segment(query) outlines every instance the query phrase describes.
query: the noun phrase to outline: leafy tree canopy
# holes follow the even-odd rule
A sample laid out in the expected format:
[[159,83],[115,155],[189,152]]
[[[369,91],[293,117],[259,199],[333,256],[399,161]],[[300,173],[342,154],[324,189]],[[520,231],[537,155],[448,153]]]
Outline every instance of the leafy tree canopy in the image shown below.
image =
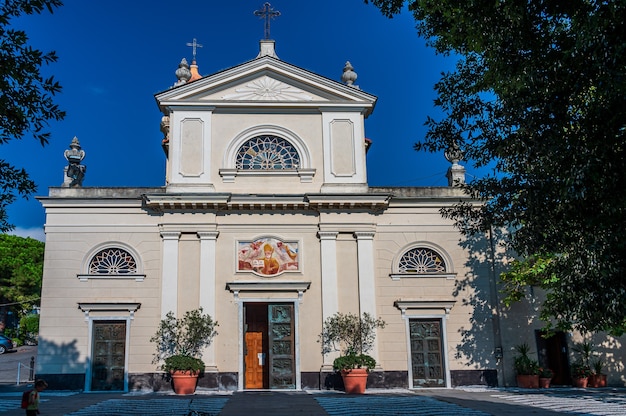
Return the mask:
[[626,328],[626,245],[623,235],[626,225],[626,104],[626,2],[590,0],[500,1],[484,0],[366,0],[391,17],[406,5],[417,21],[417,31],[440,53],[460,56],[455,71],[444,74],[435,87],[438,96],[434,103],[446,114],[440,119],[427,118],[428,134],[414,146],[417,150],[440,151],[456,145],[477,168],[493,164],[497,172],[463,186],[467,194],[485,202],[480,208],[462,203],[443,211],[444,215],[454,219],[463,233],[472,234],[498,227],[511,228],[507,246],[531,262],[514,279],[514,285],[537,284],[548,291],[540,317],[561,329],[576,328],[585,332],[604,330],[620,335]]
[[[31,135],[43,145],[47,143],[51,134],[45,130],[50,120],[62,120],[65,115],[53,101],[53,96],[61,91],[61,86],[52,77],[44,78],[40,71],[41,66],[58,60],[54,52],[44,53],[29,46],[26,32],[11,27],[11,20],[25,14],[39,14],[45,9],[52,13],[53,9],[62,5],[61,0],[5,0],[0,5],[0,144],[5,144],[13,139],[19,139]],[[17,195],[27,197],[36,191],[36,186],[23,168],[16,167],[0,158],[0,232],[6,232],[13,228],[7,217],[7,206],[16,200]]]
[[[19,316],[24,311],[30,310],[34,306],[40,304],[44,254],[44,243],[34,239],[4,234],[0,234],[0,304],[4,305],[3,311],[12,310]],[[0,315],[0,322],[4,317]]]

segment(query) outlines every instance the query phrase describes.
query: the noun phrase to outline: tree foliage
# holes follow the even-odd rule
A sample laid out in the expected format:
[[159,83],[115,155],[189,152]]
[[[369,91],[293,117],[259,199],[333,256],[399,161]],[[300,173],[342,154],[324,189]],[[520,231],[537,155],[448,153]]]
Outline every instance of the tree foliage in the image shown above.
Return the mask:
[[343,355],[356,354],[363,354],[369,352],[374,344],[377,328],[385,328],[386,322],[380,318],[375,318],[365,311],[361,316],[351,313],[337,313],[329,317],[324,321],[322,333],[319,336],[319,341],[322,345],[322,354],[327,354],[334,351],[340,351]]
[[361,316],[351,313],[346,314],[338,312],[324,320],[322,331],[318,337],[318,341],[322,346],[322,354],[324,355],[338,350],[342,355],[333,360],[333,369],[340,371],[346,371],[358,368],[364,368],[370,371],[376,366],[376,360],[367,354],[374,346],[377,328],[385,328],[386,322],[381,318],[376,318],[364,311]]
[[[11,140],[18,139],[31,135],[43,145],[47,143],[50,135],[46,130],[49,120],[62,120],[65,115],[53,101],[53,96],[61,91],[61,86],[52,77],[44,78],[40,71],[42,66],[56,61],[58,56],[53,52],[45,53],[29,45],[27,34],[22,30],[15,29],[11,25],[12,20],[24,14],[39,14],[45,9],[52,13],[53,9],[62,5],[61,0],[5,0],[0,5],[0,144],[5,144]],[[4,160],[0,160],[0,231],[5,232],[13,228],[7,218],[7,206],[16,200],[17,195],[26,197],[35,192],[36,186],[23,168],[16,167]]]
[[[1,310],[7,311],[11,310],[18,316],[40,304],[44,254],[44,243],[34,239],[4,234],[0,234],[0,304],[5,305]],[[4,321],[4,316],[0,316],[0,321]]]
[[[455,71],[445,73],[435,87],[438,96],[434,103],[445,112],[441,119],[427,118],[428,134],[414,146],[417,150],[442,151],[456,144],[476,167],[495,166],[495,173],[473,181],[463,187],[467,194],[485,202],[479,208],[463,202],[442,212],[454,220],[463,233],[481,233],[492,227],[507,227],[512,230],[506,244],[524,258],[551,258],[539,283],[548,293],[540,317],[562,329],[576,328],[585,331],[605,330],[620,335],[626,328],[626,243],[622,236],[626,223],[626,141],[626,2],[591,0],[522,1],[482,0],[364,0],[377,6],[387,17],[399,13],[406,4],[417,20],[417,31],[440,53],[460,56]],[[520,279],[518,283],[532,284],[534,277]]]
[[40,315],[38,314],[31,313],[25,315],[20,318],[19,325],[19,329],[18,338],[22,344],[31,345],[36,345],[38,342],[39,327],[40,319]]
[[203,308],[188,311],[180,318],[176,318],[172,311],[168,312],[165,318],[161,320],[156,333],[151,337],[150,341],[155,343],[157,351],[152,362],[157,363],[163,360],[165,364],[160,367],[165,371],[176,370],[188,370],[199,371],[198,366],[204,367],[200,358],[202,354],[202,349],[210,345],[214,337],[218,334],[216,330],[218,322],[213,320],[211,316],[203,313]]
[[503,285],[502,293],[504,293],[503,303],[508,307],[524,298],[525,294],[525,288],[529,285],[534,286],[545,287],[552,283],[551,280],[557,278],[550,272],[553,258],[549,257],[540,257],[532,256],[522,260],[514,260],[511,265],[508,271],[501,274],[500,278]]

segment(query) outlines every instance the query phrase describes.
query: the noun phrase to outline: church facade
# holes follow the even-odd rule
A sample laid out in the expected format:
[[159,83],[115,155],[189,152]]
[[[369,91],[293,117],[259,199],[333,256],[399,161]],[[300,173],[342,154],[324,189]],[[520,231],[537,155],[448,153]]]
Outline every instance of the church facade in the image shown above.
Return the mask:
[[353,86],[353,70],[347,63],[342,83],[278,60],[273,41],[261,41],[259,56],[248,62],[202,78],[182,61],[176,86],[155,95],[162,116],[163,146],[167,156],[166,183],[159,188],[92,188],[80,186],[82,151],[77,140],[72,145],[66,182],[40,199],[46,210],[46,246],[37,373],[54,387],[102,391],[170,388],[153,359],[156,346],[149,341],[162,318],[171,311],[178,316],[199,307],[219,322],[218,335],[202,356],[207,368],[198,386],[219,389],[313,389],[333,387],[332,354],[323,356],[318,339],[324,320],[336,313],[368,313],[385,321],[386,327],[378,330],[373,352],[379,366],[370,375],[370,387],[451,387],[464,384],[506,385],[513,375],[502,362],[529,331],[511,330],[505,340],[499,316],[493,312],[498,299],[493,258],[487,257],[488,240],[463,241],[451,222],[440,215],[440,209],[466,198],[453,184],[464,175],[453,156],[449,186],[433,188],[368,187],[365,156],[370,142],[365,135],[364,120],[372,114],[377,98]]

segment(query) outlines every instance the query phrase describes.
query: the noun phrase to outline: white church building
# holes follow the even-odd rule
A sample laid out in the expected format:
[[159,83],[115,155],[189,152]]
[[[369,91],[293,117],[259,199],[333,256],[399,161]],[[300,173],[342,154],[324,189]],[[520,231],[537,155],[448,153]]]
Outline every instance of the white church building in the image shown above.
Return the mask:
[[[373,115],[377,98],[353,85],[355,74],[347,62],[342,81],[331,80],[278,59],[273,40],[262,40],[257,58],[211,75],[200,77],[196,65],[180,62],[177,85],[155,95],[162,117],[163,145],[167,160],[165,185],[155,188],[81,187],[83,151],[77,139],[66,153],[69,162],[65,183],[39,198],[46,210],[46,240],[37,374],[53,387],[97,391],[159,390],[171,388],[153,360],[155,345],[149,341],[160,321],[170,310],[180,317],[185,311],[201,307],[219,322],[218,335],[202,357],[207,367],[198,387],[232,390],[257,389],[321,389],[334,387],[331,356],[322,356],[318,337],[325,319],[337,312],[368,313],[386,320],[386,327],[378,330],[373,354],[379,365],[370,375],[368,387],[451,387],[465,384],[504,385],[513,383],[511,357],[513,346],[525,341],[534,344],[535,336],[524,315],[520,325],[505,325],[497,311],[498,296],[493,258],[479,254],[489,252],[488,238],[466,242],[439,210],[466,198],[453,183],[464,180],[464,171],[452,154],[448,187],[368,187],[366,156],[370,142],[365,133],[365,119]],[[545,358],[550,360],[549,350],[571,342],[562,336],[546,341]],[[519,307],[523,314],[532,315],[535,311]]]

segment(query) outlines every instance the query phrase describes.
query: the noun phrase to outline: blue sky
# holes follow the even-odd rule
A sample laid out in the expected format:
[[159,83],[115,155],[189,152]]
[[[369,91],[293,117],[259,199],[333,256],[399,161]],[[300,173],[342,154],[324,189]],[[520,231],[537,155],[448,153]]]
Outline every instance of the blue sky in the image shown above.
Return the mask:
[[[160,145],[162,135],[158,129],[161,116],[153,95],[167,89],[176,81],[174,73],[182,57],[191,60],[192,50],[185,45],[195,38],[202,45],[197,54],[200,75],[205,76],[256,58],[265,25],[253,12],[261,8],[264,1],[255,0],[178,2],[155,0],[64,0],[65,4],[54,13],[23,17],[14,22],[14,26],[26,30],[32,46],[46,51],[55,50],[59,58],[56,63],[44,67],[44,74],[55,76],[64,89],[55,101],[68,113],[64,121],[51,124],[52,138],[45,148],[30,138],[1,146],[2,157],[15,165],[25,168],[38,185],[37,195],[47,195],[49,186],[61,186],[66,161],[62,155],[76,135],[86,153],[83,163],[88,167],[83,186],[164,186],[165,157]],[[374,141],[367,157],[369,186],[446,186],[445,173],[449,165],[442,155],[413,151],[413,144],[425,136],[424,121],[428,115],[436,117],[434,85],[442,72],[453,69],[454,59],[436,55],[416,33],[414,20],[408,10],[392,19],[384,18],[377,9],[358,0],[319,0],[315,1],[273,0],[271,6],[282,14],[271,23],[271,38],[276,41],[276,51],[280,59],[339,82],[344,64],[349,59],[358,75],[357,84],[365,91],[379,97],[375,111],[366,121],[366,136]],[[43,237],[44,210],[35,198],[17,201],[9,210],[10,221],[18,227],[14,234]],[[475,173],[468,165],[468,175]]]

